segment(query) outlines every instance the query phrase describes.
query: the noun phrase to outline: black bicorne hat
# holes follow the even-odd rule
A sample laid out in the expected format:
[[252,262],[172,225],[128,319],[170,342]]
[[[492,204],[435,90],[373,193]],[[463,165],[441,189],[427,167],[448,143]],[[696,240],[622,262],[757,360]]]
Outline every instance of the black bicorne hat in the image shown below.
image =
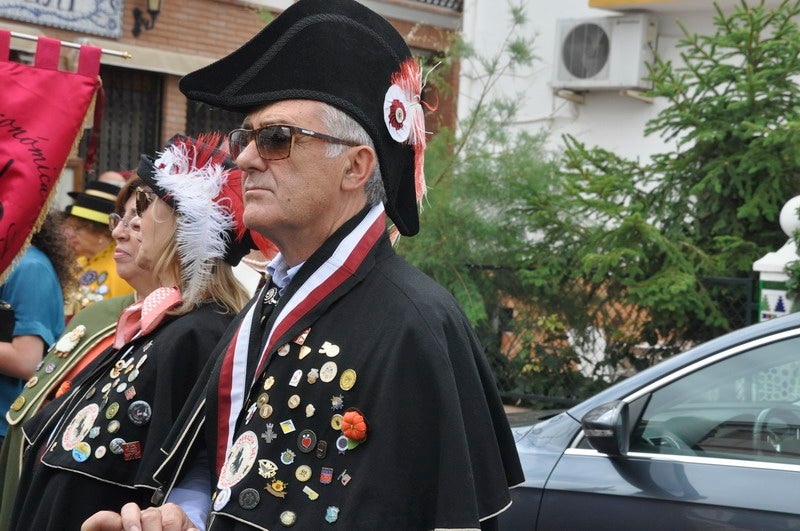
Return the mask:
[[224,58],[183,78],[179,88],[189,98],[231,111],[250,113],[269,103],[290,99],[308,99],[327,103],[343,111],[363,126],[375,144],[387,197],[386,211],[401,234],[411,236],[419,231],[417,203],[425,189],[422,168],[425,143],[423,114],[419,99],[421,90],[419,68],[403,38],[384,18],[354,0],[300,0],[277,17],[250,41]]

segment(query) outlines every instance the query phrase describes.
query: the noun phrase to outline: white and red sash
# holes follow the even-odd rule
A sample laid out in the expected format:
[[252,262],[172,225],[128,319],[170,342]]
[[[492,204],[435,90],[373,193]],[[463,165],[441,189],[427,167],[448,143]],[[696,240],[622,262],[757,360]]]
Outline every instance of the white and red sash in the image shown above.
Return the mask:
[[[285,302],[273,323],[264,349],[260,356],[255,373],[251,375],[250,386],[256,381],[277,341],[281,336],[357,271],[365,258],[386,230],[384,205],[380,204],[371,209],[363,220],[342,240],[333,253],[296,291],[289,300]],[[249,339],[254,320],[260,318],[254,314],[257,305],[253,303],[228,347],[222,364],[217,394],[218,406],[216,464],[218,477],[231,445],[237,421],[249,391],[247,369]]]

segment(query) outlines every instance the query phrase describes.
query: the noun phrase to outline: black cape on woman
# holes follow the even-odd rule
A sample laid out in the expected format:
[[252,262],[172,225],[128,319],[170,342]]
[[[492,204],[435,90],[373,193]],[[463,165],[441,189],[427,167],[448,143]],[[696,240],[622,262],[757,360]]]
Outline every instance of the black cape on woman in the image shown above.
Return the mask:
[[120,349],[110,348],[93,361],[75,380],[72,391],[47,405],[23,427],[30,446],[26,451],[25,462],[13,511],[11,529],[36,531],[78,529],[86,518],[101,510],[119,511],[124,504],[133,501],[144,507],[153,506],[152,498],[158,487],[152,476],[164,458],[160,448],[211,353],[233,316],[222,312],[216,305],[208,305],[176,318],[169,317],[152,333],[134,340]]

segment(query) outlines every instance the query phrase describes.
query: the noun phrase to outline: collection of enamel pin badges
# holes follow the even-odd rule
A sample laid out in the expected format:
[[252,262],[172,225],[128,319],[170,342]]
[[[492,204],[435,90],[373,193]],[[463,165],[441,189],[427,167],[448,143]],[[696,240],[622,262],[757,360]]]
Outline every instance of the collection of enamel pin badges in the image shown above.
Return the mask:
[[[320,439],[312,429],[302,429],[298,433],[292,418],[277,420],[272,418],[274,410],[269,393],[281,383],[264,371],[252,395],[257,396],[247,409],[244,421],[246,431],[236,439],[223,466],[217,488],[212,497],[214,511],[221,511],[231,500],[231,488],[245,478],[257,461],[259,475],[266,480],[264,491],[277,498],[285,499],[289,490],[288,471],[293,469],[294,478],[304,486],[300,490],[313,502],[321,496],[313,487],[314,470],[307,464],[293,465],[298,451],[324,460],[328,452],[328,441]],[[142,458],[141,441],[127,441],[121,437],[114,437],[126,421],[136,426],[147,425],[153,414],[150,404],[144,400],[134,400],[137,393],[134,384],[148,358],[148,351],[153,344],[151,339],[142,348],[138,356],[124,356],[84,394],[83,400],[91,402],[80,408],[63,430],[60,445],[78,463],[86,461],[93,455],[97,459],[103,459],[109,451],[127,461]],[[367,438],[367,423],[362,413],[354,408],[345,409],[344,392],[351,391],[357,380],[356,371],[349,368],[340,372],[335,359],[340,353],[340,347],[326,340],[317,350],[316,356],[323,355],[320,368],[312,368],[306,372],[300,369],[294,371],[287,385],[289,389],[298,388],[304,379],[308,385],[338,381],[338,388],[330,397],[330,427],[339,434],[334,446],[340,455],[353,450]],[[85,328],[81,326],[61,338],[54,348],[56,358],[66,358],[85,335]],[[307,329],[291,342],[278,349],[277,355],[284,358],[296,349],[299,361],[313,354],[312,348],[304,344],[311,329]],[[291,442],[280,453],[280,465],[268,459],[258,459],[259,439],[270,445],[280,438],[279,445],[288,438],[283,436],[292,436]],[[332,467],[320,466],[318,480],[319,485],[327,485],[336,481],[345,487],[352,478],[346,469],[335,471]],[[261,501],[261,493],[253,488],[245,488],[238,494],[238,505],[244,509],[255,509]],[[280,516],[281,523],[288,527],[297,521],[297,513],[286,509]],[[335,506],[327,506],[324,518],[329,524],[337,521],[340,509]],[[287,406],[292,412],[302,405],[302,397],[294,392],[288,399]],[[108,445],[91,445],[104,430],[113,437]],[[35,370],[51,374],[58,364],[41,362]],[[315,404],[307,403],[302,411],[308,419],[318,413]],[[22,408],[25,402],[22,394],[10,407],[16,411]],[[29,389],[38,385],[39,377],[35,375],[25,384]],[[266,422],[261,434],[256,433],[259,418]],[[100,402],[91,401],[98,391],[102,393]],[[51,443],[49,451],[56,451],[59,441]]]
[[[87,461],[92,455],[97,459],[102,459],[109,451],[127,461],[136,460],[142,458],[142,444],[139,440],[129,441],[117,435],[121,428],[124,433],[123,421],[136,426],[143,426],[149,423],[153,413],[151,405],[147,401],[136,398],[137,393],[134,383],[140,375],[140,371],[148,358],[148,352],[154,341],[150,339],[141,349],[138,356],[124,356],[115,362],[114,366],[84,393],[82,401],[90,401],[79,410],[62,431],[60,445],[65,451],[70,452],[73,460],[80,463]],[[104,431],[112,436],[108,444],[92,444]],[[50,445],[49,452],[56,451],[59,441],[57,440]],[[99,403],[93,400],[98,392],[101,393]]]
[[[85,335],[86,329],[84,325],[79,325],[60,338],[52,348],[52,352],[56,358],[61,359],[67,358]],[[35,370],[35,374],[25,384],[26,389],[35,388],[39,383],[42,369],[46,375],[52,374],[58,367],[57,362],[51,361],[45,364],[44,359],[37,364]],[[19,411],[26,403],[25,392],[17,397],[10,407],[11,411]],[[59,390],[69,390],[69,382],[65,381],[61,385]]]
[[[265,370],[251,392],[251,404],[247,407],[242,429],[246,430],[238,436],[229,451],[221,471],[217,489],[212,497],[214,511],[222,511],[231,501],[232,493],[231,488],[244,479],[257,463],[257,473],[267,481],[263,491],[277,498],[285,499],[289,490],[289,478],[292,473],[299,484],[297,489],[314,502],[321,496],[315,483],[323,486],[336,482],[345,487],[352,478],[346,469],[338,470],[325,466],[319,466],[319,473],[315,474],[312,461],[295,464],[297,453],[312,455],[321,462],[328,454],[328,441],[322,439],[311,429],[297,429],[292,418],[278,419],[273,417],[274,409],[270,402],[270,393],[275,389],[288,390],[290,394],[286,404],[290,410],[310,418],[320,413],[314,404],[308,403],[301,409],[303,401],[299,393],[291,392],[301,386],[338,381],[338,385],[330,399],[331,416],[330,427],[340,434],[335,441],[335,447],[339,454],[352,450],[365,441],[367,436],[367,423],[362,413],[354,408],[345,409],[345,398],[343,392],[352,390],[357,380],[356,371],[348,368],[340,372],[335,359],[340,353],[340,347],[326,340],[316,351],[304,343],[311,329],[307,329],[290,343],[278,348],[277,355],[283,357],[291,356],[301,360],[310,355],[319,359],[321,366],[304,371],[296,369],[288,382],[280,382]],[[238,493],[238,505],[245,510],[255,509],[261,501],[262,492],[249,486]],[[266,459],[258,459],[260,439],[269,446],[280,446],[279,463]],[[289,527],[297,521],[298,514],[287,509],[280,514],[280,524]],[[340,509],[335,506],[326,506],[324,519],[331,524],[337,521]],[[266,426],[263,431],[258,429],[260,425]]]

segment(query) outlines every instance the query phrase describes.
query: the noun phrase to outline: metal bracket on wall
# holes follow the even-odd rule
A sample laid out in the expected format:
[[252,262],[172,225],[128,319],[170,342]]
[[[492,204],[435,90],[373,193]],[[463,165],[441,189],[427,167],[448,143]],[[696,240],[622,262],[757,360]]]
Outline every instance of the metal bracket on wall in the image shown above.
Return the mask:
[[556,96],[567,100],[577,104],[585,104],[585,94],[576,92],[570,90],[560,89],[554,92]]
[[624,89],[620,90],[620,94],[645,103],[652,104],[654,99],[643,95],[643,91],[636,90],[632,89]]

